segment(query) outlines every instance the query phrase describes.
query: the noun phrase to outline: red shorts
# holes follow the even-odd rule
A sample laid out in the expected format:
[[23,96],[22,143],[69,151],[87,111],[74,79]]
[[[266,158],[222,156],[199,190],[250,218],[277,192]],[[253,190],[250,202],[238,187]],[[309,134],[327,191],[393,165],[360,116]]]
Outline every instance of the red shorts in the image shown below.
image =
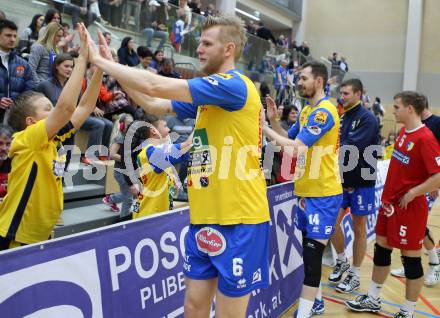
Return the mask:
[[428,207],[425,199],[423,200],[417,198],[412,202],[411,202],[405,210],[400,209],[398,205],[381,206],[379,210],[377,222],[375,230],[376,235],[387,237],[387,243],[389,246],[403,250],[417,250],[421,249],[424,240],[427,223],[428,213]]

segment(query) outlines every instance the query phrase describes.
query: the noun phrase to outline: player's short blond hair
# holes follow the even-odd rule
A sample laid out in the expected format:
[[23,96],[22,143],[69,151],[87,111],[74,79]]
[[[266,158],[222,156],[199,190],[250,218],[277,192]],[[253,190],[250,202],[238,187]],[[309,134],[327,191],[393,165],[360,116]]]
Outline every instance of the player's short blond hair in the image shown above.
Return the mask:
[[220,34],[220,40],[224,43],[230,42],[234,43],[236,47],[235,52],[235,61],[237,62],[240,58],[247,40],[246,33],[243,20],[236,16],[232,15],[225,14],[225,15],[214,16],[210,16],[206,18],[203,24],[202,28],[202,32],[208,29],[216,26],[220,26],[222,28],[222,32]]

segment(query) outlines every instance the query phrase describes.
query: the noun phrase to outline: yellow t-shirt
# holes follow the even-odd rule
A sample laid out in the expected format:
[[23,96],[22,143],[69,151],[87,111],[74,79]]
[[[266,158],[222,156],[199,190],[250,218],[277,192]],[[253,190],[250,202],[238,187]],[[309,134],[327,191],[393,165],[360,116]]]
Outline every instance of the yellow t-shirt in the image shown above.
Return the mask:
[[328,99],[324,98],[314,107],[307,105],[300,113],[299,120],[288,132],[289,138],[298,138],[308,147],[306,151],[299,151],[295,170],[295,195],[303,197],[323,197],[341,194],[342,189],[339,171],[338,155],[339,149],[339,140],[340,120],[336,108]]
[[225,74],[216,74],[203,78],[197,78],[188,81],[193,101],[193,104],[173,102],[173,108],[180,117],[196,117],[195,129],[188,167],[188,193],[190,208],[190,224],[219,224],[223,225],[244,224],[257,224],[270,220],[266,191],[266,184],[261,164],[262,136],[262,128],[260,124],[260,116],[262,109],[261,100],[253,82],[245,76],[235,71],[231,71]]
[[137,213],[133,213],[133,219],[134,219],[150,215],[160,212],[168,211],[170,209],[169,188],[171,180],[169,176],[170,170],[168,169],[156,171],[150,162],[147,153],[148,149],[154,149],[154,146],[150,144],[143,148],[137,158],[139,167],[141,168],[140,173],[140,178],[143,185],[143,191],[138,197],[138,202],[139,210]]
[[48,239],[55,224],[63,209],[62,177],[64,173],[65,161],[65,155],[61,155],[62,151],[58,152],[57,149],[65,139],[73,134],[74,128],[70,121],[53,139],[48,139],[46,127],[46,120],[41,120],[14,135],[9,154],[12,161],[9,177],[8,192],[0,208],[0,236],[9,238],[20,243],[29,244],[43,241]]

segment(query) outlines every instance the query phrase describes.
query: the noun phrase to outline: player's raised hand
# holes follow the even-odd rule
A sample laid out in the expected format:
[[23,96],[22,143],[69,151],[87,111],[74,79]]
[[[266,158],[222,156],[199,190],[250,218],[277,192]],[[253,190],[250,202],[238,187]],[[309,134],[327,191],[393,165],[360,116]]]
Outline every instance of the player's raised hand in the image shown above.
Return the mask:
[[80,41],[81,45],[80,43],[79,55],[86,59],[87,61],[89,58],[89,44],[88,46],[89,38],[89,34],[84,24],[82,23],[78,23],[78,28],[77,28],[79,35]]
[[106,59],[112,61],[113,61],[113,58],[110,50],[104,36],[100,30],[98,30],[98,31],[99,51],[100,55]]
[[269,96],[266,96],[267,114],[267,119],[270,121],[276,119],[277,113],[277,106],[273,98],[268,95]]

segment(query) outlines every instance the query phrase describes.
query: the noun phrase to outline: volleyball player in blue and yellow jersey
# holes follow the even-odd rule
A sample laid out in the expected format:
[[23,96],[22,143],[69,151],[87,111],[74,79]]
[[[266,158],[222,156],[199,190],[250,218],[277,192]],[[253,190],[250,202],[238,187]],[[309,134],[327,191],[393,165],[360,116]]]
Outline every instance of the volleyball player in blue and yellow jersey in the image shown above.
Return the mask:
[[253,83],[235,69],[235,64],[240,57],[246,40],[246,33],[241,20],[234,16],[208,17],[203,24],[200,42],[197,50],[202,70],[206,77],[187,80],[168,78],[103,60],[95,51],[92,55],[93,62],[120,82],[129,95],[149,113],[162,115],[176,112],[178,116],[196,118],[193,142],[188,167],[188,190],[190,209],[190,227],[186,240],[184,272],[186,277],[185,317],[208,317],[214,296],[216,297],[216,317],[245,317],[247,305],[251,290],[268,286],[268,257],[269,213],[264,176],[260,163],[262,143],[262,128],[260,122],[262,107],[258,93]]
[[0,249],[4,249],[43,241],[48,239],[55,224],[63,209],[62,179],[65,161],[59,150],[62,145],[62,141],[67,137],[86,120],[95,107],[102,77],[102,71],[95,72],[92,83],[83,96],[77,108],[76,106],[88,58],[88,35],[85,31],[84,25],[80,24],[78,28],[81,40],[80,56],[76,59],[74,69],[59,98],[55,108],[44,95],[34,92],[26,92],[18,96],[11,108],[9,123],[17,132],[14,136],[9,155],[12,161],[9,177],[8,193],[0,207]]
[[172,168],[173,165],[178,164],[188,159],[188,151],[191,145],[192,136],[187,140],[179,144],[172,144],[168,143],[169,129],[165,120],[154,115],[147,114],[143,119],[149,124],[147,136],[146,144],[137,156],[137,164],[140,168],[140,179],[143,187],[138,196],[136,205],[136,210],[133,211],[133,219],[138,218],[166,211],[171,210],[169,189],[174,182],[175,174]]
[[[274,140],[280,145],[286,147],[293,147],[293,154],[297,156],[297,161],[295,173],[295,194],[298,199],[296,215],[296,225],[303,233],[303,256],[305,276],[297,314],[300,318],[309,317],[314,313],[323,313],[324,305],[320,295],[319,288],[321,276],[321,261],[324,249],[333,230],[342,200],[342,189],[338,166],[339,138],[340,121],[336,107],[326,97],[324,89],[328,76],[326,65],[318,62],[311,62],[303,65],[300,75],[298,85],[300,95],[308,100],[308,105],[303,108],[295,125],[286,133],[275,119],[276,113],[276,106],[268,103],[268,117],[273,129],[264,126],[264,132],[268,138]],[[318,298],[314,305],[315,297]]]

